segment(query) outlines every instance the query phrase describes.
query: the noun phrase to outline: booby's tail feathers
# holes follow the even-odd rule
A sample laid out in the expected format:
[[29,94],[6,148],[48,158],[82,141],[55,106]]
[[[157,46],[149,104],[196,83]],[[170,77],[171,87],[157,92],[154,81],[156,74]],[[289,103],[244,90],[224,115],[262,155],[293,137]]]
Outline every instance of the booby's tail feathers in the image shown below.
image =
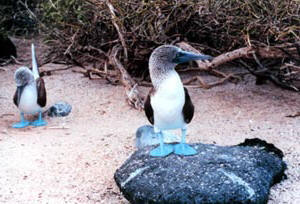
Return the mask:
[[33,42],[31,46],[32,58],[32,71],[35,79],[39,78],[39,72],[36,59],[35,52],[35,48]]

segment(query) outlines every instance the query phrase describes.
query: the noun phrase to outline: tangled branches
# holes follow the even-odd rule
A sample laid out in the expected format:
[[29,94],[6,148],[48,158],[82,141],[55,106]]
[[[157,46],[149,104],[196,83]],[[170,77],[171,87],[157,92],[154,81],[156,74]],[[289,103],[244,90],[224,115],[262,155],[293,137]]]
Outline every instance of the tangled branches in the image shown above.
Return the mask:
[[[89,73],[94,73],[107,79],[118,77],[118,79],[125,87],[129,85],[129,90],[136,90],[136,82],[144,81],[148,74],[148,59],[153,49],[162,44],[174,44],[182,42],[197,51],[217,57],[212,63],[197,63],[199,70],[203,70],[220,77],[222,81],[210,85],[217,85],[225,81],[239,78],[233,74],[227,75],[217,70],[220,65],[230,62],[246,68],[249,72],[257,77],[257,84],[261,83],[266,80],[270,80],[281,87],[296,91],[300,88],[299,82],[300,46],[300,6],[297,0],[278,1],[274,0],[246,0],[242,1],[226,0],[209,0],[203,1],[189,0],[167,1],[162,0],[154,1],[144,1],[130,0],[126,1],[110,0],[74,0],[70,1],[56,0],[42,2],[44,17],[41,21],[48,26],[47,33],[47,38],[53,49],[48,59],[57,62],[74,63],[83,67],[88,64],[93,64],[93,69],[85,69]],[[119,54],[113,54],[117,46]],[[202,85],[207,88],[212,87],[208,85]],[[124,83],[125,78],[130,83]],[[120,70],[122,66],[126,72]]]

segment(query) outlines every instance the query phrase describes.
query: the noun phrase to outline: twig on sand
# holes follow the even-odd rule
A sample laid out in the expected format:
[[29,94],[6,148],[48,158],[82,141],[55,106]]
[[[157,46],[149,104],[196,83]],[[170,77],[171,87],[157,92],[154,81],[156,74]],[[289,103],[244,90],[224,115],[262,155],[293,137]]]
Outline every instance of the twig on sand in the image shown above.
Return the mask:
[[51,126],[53,127],[48,127],[48,129],[71,129],[69,127],[63,126]]
[[19,61],[13,56],[11,56],[11,58],[15,64],[21,65],[23,64]]
[[63,68],[59,68],[51,70],[46,70],[48,71],[45,70],[40,73],[41,77],[46,76],[52,75],[53,72],[64,71],[69,69],[73,67],[73,65],[71,65]]
[[0,115],[0,118],[3,118],[9,116],[14,116],[14,114],[12,114],[6,113],[8,114],[4,114]]
[[285,117],[296,118],[294,117],[299,117],[300,115],[300,111],[294,114],[288,115]]

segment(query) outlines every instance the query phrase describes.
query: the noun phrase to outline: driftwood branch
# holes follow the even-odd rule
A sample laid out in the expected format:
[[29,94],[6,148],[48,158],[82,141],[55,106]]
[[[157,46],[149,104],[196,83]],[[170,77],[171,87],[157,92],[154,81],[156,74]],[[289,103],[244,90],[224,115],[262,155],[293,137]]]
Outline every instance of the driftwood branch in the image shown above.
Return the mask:
[[143,101],[138,89],[138,85],[132,78],[128,73],[120,61],[118,60],[117,55],[120,49],[119,46],[114,46],[112,49],[111,55],[109,57],[111,64],[113,64],[119,71],[121,75],[120,79],[122,84],[124,85],[125,91],[128,98],[128,101],[130,105],[135,106],[133,107],[140,110],[143,109]]
[[[232,74],[228,75],[214,69],[215,68],[221,65],[234,60],[239,59],[239,62],[252,74],[257,77],[257,85],[266,80],[271,80],[274,84],[283,88],[295,91],[299,91],[299,88],[295,86],[287,81],[277,76],[273,73],[266,67],[262,64],[259,58],[280,58],[289,57],[299,61],[299,54],[297,48],[298,44],[289,44],[275,47],[250,47],[252,46],[237,49],[220,55],[214,58],[211,62],[207,61],[197,61],[197,63],[199,70],[207,71],[219,77],[224,78],[219,81],[212,83],[211,86],[205,83],[197,77],[190,81],[198,81],[201,87],[205,88],[209,88],[213,86],[221,84],[231,78],[239,78]],[[176,44],[183,49],[186,50],[201,54],[198,50],[194,48],[186,42],[181,42]],[[255,70],[245,62],[241,59],[244,58],[253,59],[257,65],[259,69]],[[294,65],[288,64],[296,70],[299,67]],[[294,71],[293,74],[298,73],[298,71]]]
[[[253,50],[247,47],[246,48],[242,48],[231,52],[226,53],[214,58],[211,62],[207,61],[199,61],[201,60],[196,61],[199,70],[207,71],[212,74],[218,77],[221,77],[222,79],[218,81],[209,84],[204,82],[205,81],[198,76],[192,78],[190,82],[186,82],[186,84],[188,84],[197,80],[200,84],[195,86],[207,89],[221,84],[228,80],[233,79],[240,80],[240,77],[237,76],[233,74],[226,74],[220,71],[214,69],[215,67],[220,66],[220,65],[238,58],[248,55],[248,54]],[[194,52],[195,53],[202,54],[202,53],[187,43],[185,42],[181,42],[176,44],[181,48],[185,50]]]
[[[226,63],[242,57],[245,57],[254,52],[254,49],[251,47],[243,47],[245,48],[240,48],[236,50],[222,54],[214,58],[211,62],[207,61],[206,62],[200,61],[196,61],[197,65],[198,65],[199,69],[204,70],[210,70],[219,66]],[[194,52],[199,54],[203,54],[197,50],[187,43],[185,42],[181,42],[176,44],[181,48],[185,50]]]

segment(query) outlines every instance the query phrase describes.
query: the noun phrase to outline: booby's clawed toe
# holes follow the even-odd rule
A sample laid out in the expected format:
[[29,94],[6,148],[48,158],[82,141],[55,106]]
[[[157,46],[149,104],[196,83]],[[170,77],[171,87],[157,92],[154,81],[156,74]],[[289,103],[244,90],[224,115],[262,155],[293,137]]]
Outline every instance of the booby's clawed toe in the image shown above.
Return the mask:
[[179,143],[181,144],[176,144],[174,147],[174,153],[178,155],[182,155],[187,156],[196,155],[197,153],[197,152],[194,148],[189,145],[184,143]]
[[31,125],[34,126],[38,127],[39,126],[43,126],[47,125],[47,122],[42,119],[38,119],[38,120],[32,122]]
[[157,157],[163,157],[167,156],[173,152],[174,150],[172,145],[170,144],[165,144],[163,145],[161,147],[161,145],[154,149],[150,152],[150,156]]
[[30,125],[30,122],[26,120],[22,121],[17,123],[15,123],[11,126],[14,128],[22,128],[26,127]]

